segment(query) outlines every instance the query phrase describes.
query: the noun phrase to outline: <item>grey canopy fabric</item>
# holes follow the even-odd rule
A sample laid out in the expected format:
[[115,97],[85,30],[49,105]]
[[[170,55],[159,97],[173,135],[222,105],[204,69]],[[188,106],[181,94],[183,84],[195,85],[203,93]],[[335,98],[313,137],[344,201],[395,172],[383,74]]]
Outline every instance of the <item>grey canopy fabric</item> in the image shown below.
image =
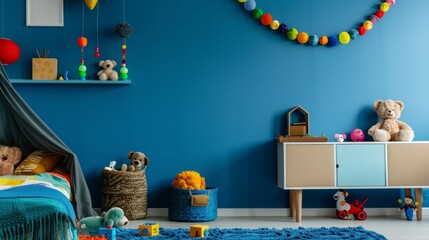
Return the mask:
[[25,156],[36,150],[40,150],[57,153],[65,156],[61,166],[70,174],[72,188],[73,200],[75,207],[77,217],[80,219],[84,217],[97,215],[92,206],[90,193],[79,162],[78,158],[58,136],[45,124],[15,90],[10,82],[2,64],[0,62],[0,88],[1,92],[0,97],[0,144],[19,147]]

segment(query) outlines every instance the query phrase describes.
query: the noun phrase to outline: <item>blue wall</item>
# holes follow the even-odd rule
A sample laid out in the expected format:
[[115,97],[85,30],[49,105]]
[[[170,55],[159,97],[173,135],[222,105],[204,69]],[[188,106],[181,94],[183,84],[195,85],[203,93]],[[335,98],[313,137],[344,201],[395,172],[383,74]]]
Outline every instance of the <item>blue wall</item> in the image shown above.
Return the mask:
[[[128,39],[128,66],[132,85],[125,86],[75,85],[15,85],[20,94],[39,115],[78,155],[93,196],[94,207],[100,207],[100,170],[112,160],[128,164],[128,151],[143,151],[151,160],[147,173],[149,188],[149,208],[168,207],[168,188],[177,173],[184,170],[196,170],[206,177],[208,185],[220,188],[218,203],[220,208],[276,208],[288,206],[288,193],[276,187],[276,145],[274,138],[279,134],[285,134],[287,111],[299,104],[310,112],[311,132],[316,135],[326,133],[332,142],[334,133],[348,133],[355,128],[367,129],[379,120],[371,108],[376,99],[398,99],[405,102],[405,109],[401,118],[412,126],[416,133],[415,140],[428,140],[429,130],[426,126],[429,113],[423,105],[427,102],[428,51],[429,0],[398,1],[368,33],[349,44],[332,48],[303,46],[289,41],[252,18],[236,0],[212,1],[185,0],[179,1],[160,0],[154,1],[126,1],[126,20],[132,24],[135,33]],[[31,50],[50,48],[52,57],[58,57],[60,71],[72,70],[72,77],[77,77],[76,70],[80,62],[80,50],[76,42],[81,33],[81,1],[65,0],[65,27],[25,27],[25,1],[5,1],[5,21],[4,36],[12,39],[21,45],[22,55],[18,62],[5,68],[11,78],[31,78]],[[284,1],[257,1],[259,6],[275,18],[310,34],[331,35],[356,27],[375,12],[380,2],[371,0],[357,1],[328,0],[324,1],[302,0]],[[99,42],[102,58],[120,61],[122,40],[114,33],[113,28],[122,18],[122,0],[100,0],[100,33]],[[85,35],[90,42],[85,49],[89,78],[96,78],[98,60],[93,57],[96,34],[96,11],[85,8]],[[396,207],[399,190],[353,190],[350,197],[359,199],[366,195],[371,197],[366,207]],[[304,207],[335,207],[331,190],[315,191],[304,191]]]

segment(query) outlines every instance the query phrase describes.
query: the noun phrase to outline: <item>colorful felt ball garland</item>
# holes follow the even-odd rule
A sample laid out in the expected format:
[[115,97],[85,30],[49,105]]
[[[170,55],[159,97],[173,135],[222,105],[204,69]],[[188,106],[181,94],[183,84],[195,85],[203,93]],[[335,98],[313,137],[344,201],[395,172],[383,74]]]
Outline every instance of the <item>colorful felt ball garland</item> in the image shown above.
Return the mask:
[[85,65],[84,54],[84,47],[88,46],[87,45],[87,38],[82,36],[83,37],[79,37],[77,42],[78,44],[81,48],[81,64],[78,68],[79,76],[80,80],[86,80],[86,71],[87,69]]
[[268,13],[263,13],[262,9],[256,7],[256,0],[238,0],[238,2],[242,3],[245,10],[251,13],[254,18],[260,21],[263,26],[270,26],[271,29],[279,32],[287,37],[290,41],[296,41],[300,44],[304,45],[305,44],[311,46],[322,45],[334,47],[340,44],[347,45],[351,40],[355,40],[359,36],[365,35],[367,31],[372,29],[374,25],[380,20],[389,9],[389,8],[395,4],[396,0],[386,0],[380,4],[379,9],[374,13],[356,29],[352,29],[349,31],[344,31],[338,34],[330,36],[323,36],[319,37],[316,35],[310,35],[305,32],[300,32],[295,28],[290,27],[284,23],[281,23],[277,20],[273,19],[272,15]]

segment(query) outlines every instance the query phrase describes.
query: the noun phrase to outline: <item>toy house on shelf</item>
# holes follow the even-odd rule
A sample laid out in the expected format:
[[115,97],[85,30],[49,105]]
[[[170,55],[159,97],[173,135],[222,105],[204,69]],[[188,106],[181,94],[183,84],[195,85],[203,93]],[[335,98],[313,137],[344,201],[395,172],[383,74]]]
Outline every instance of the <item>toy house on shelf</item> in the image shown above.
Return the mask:
[[300,106],[296,106],[288,112],[287,117],[287,136],[279,136],[278,139],[279,142],[327,142],[328,138],[323,136],[321,137],[314,137],[309,134],[310,125],[309,120],[309,112]]

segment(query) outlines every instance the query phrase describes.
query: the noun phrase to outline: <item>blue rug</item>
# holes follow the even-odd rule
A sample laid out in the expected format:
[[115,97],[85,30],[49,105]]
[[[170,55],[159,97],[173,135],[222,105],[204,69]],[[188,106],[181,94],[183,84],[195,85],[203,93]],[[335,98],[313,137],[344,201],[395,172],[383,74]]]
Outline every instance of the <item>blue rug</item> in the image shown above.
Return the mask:
[[[324,228],[303,228],[301,227],[296,229],[291,228],[277,229],[264,228],[256,229],[244,229],[236,228],[228,229],[210,228],[208,236],[204,239],[210,240],[208,239],[230,239],[245,240],[262,239],[266,240],[303,239],[345,239],[349,240],[356,239],[368,240],[375,239],[386,239],[385,237],[375,232],[366,230],[362,227],[354,227],[342,228],[336,227]],[[190,238],[189,229],[185,229],[181,228],[177,229],[172,229],[160,228],[160,232],[158,236],[150,237],[139,237],[137,229],[117,229],[117,240],[134,240],[149,239],[153,240],[164,239],[198,239],[196,238]]]

